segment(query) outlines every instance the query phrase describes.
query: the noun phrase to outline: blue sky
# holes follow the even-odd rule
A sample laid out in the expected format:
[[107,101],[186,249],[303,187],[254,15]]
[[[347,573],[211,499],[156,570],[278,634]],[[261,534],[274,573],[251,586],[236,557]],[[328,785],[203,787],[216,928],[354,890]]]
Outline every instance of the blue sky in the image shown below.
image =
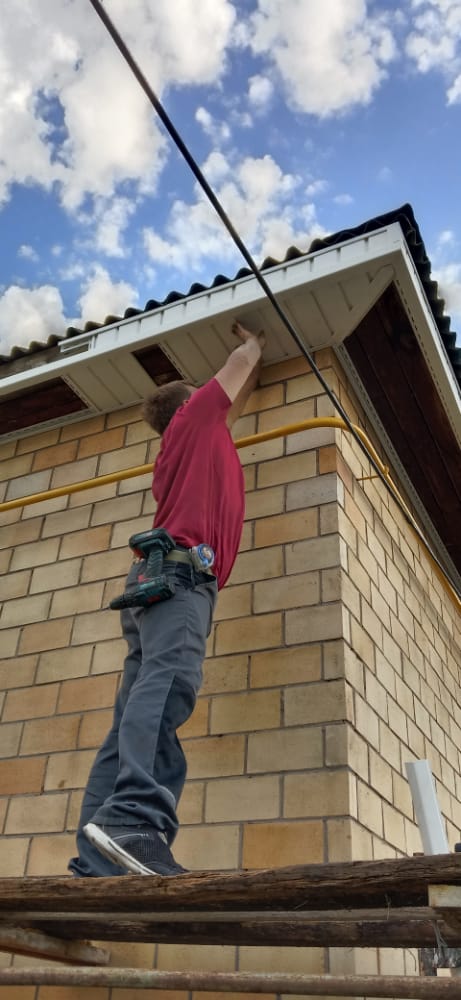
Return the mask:
[[[291,244],[307,250],[312,238],[355,225],[411,201],[454,329],[461,332],[461,0],[376,0],[168,0],[105,0],[108,11],[258,263],[268,254],[281,259]],[[0,24],[0,225],[0,352],[63,332],[67,326],[122,313],[130,305],[142,307],[149,298],[163,299],[172,288],[186,292],[194,280],[208,284],[218,272],[233,276],[243,262],[164,130],[87,0],[7,0]]]

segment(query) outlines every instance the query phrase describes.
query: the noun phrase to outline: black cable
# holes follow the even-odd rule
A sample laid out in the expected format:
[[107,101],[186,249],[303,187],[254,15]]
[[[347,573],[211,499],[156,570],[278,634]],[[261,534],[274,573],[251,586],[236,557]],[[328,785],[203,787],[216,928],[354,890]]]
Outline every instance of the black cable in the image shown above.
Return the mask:
[[[190,168],[261,287],[270,301],[280,319],[291,335],[330,399],[369,462],[397,503],[407,522],[411,525],[430,552],[432,557],[443,573],[448,572],[432,551],[414,519],[409,516],[400,502],[399,498],[355,429],[346,411],[331,389],[297,331],[280,305],[249,251],[231,222],[215,193],[159,100],[103,6],[101,0],[88,0],[98,15],[160,118],[169,134]],[[451,580],[452,587],[457,593],[457,589]]]
[[[128,48],[110,19],[100,0],[89,0],[102,20],[110,34],[163,123],[178,148],[201,186],[266,295],[271,302],[282,322],[296,342],[317,377],[351,432],[355,434],[351,421],[315,363],[313,357],[305,346],[300,336],[283,310],[256,264],[252,256],[228,217],[224,209],[170,118],[137,64]],[[382,475],[381,471],[367,451],[359,437],[355,435],[356,439],[378,473]]]

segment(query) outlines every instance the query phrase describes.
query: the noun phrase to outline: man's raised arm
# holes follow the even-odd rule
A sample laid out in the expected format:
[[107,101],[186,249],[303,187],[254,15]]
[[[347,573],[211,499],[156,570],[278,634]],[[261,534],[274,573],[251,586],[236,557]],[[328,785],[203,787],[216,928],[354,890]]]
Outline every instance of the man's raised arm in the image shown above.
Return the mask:
[[240,415],[250,395],[258,383],[262,360],[262,349],[265,342],[265,338],[262,332],[255,334],[249,331],[236,321],[232,327],[233,333],[241,340],[241,344],[231,353],[224,366],[217,373],[215,377],[230,399],[232,404],[227,417],[227,423],[230,428]]

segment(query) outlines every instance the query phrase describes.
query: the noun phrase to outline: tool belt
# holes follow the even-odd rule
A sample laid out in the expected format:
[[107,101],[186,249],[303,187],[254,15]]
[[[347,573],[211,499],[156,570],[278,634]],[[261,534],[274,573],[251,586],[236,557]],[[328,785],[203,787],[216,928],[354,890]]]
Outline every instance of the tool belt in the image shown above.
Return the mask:
[[177,562],[191,565],[195,569],[198,571],[213,575],[211,567],[202,564],[198,566],[197,560],[194,556],[195,549],[182,549],[174,547],[164,558],[164,561],[169,562]]
[[146,565],[143,573],[138,575],[138,584],[110,602],[110,608],[114,610],[138,606],[147,607],[154,603],[169,599],[175,595],[175,585],[163,571],[165,561],[170,562],[187,563],[197,571],[211,574],[214,561],[214,553],[210,546],[204,543],[189,549],[177,547],[174,540],[165,529],[160,528],[135,534],[130,537],[129,544],[136,556],[136,561],[145,561]]

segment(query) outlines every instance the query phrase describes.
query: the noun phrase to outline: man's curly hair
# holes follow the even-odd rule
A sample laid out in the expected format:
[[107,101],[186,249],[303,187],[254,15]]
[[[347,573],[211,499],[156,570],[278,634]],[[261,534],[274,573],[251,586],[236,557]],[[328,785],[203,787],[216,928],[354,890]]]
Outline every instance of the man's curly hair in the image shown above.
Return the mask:
[[193,387],[182,381],[174,381],[160,386],[154,394],[146,399],[143,405],[142,412],[143,419],[159,434],[163,434],[176,411],[190,396]]

